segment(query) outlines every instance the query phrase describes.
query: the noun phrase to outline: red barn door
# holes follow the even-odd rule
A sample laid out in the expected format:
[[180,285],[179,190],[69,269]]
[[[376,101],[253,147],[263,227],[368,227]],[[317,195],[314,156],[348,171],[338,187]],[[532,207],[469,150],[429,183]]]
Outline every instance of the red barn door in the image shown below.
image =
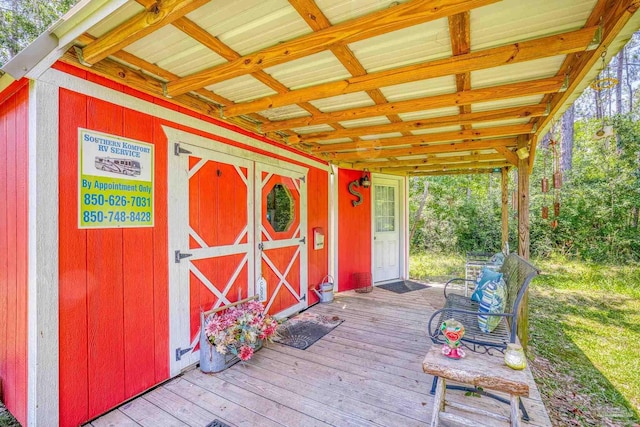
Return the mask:
[[[225,305],[253,295],[260,290],[265,296],[265,305],[270,313],[282,317],[305,308],[307,304],[306,194],[306,169],[292,166],[290,171],[229,154],[182,143],[176,146],[169,172],[169,232],[172,246],[170,276],[171,370],[172,375],[199,361],[200,312]],[[266,287],[256,290],[255,284],[262,275],[266,280]],[[255,159],[259,156],[247,154]]]
[[257,289],[269,312],[283,318],[307,307],[307,288],[306,204],[306,178],[299,173],[261,164],[256,164],[256,223],[257,259],[256,274],[266,280],[266,290]]

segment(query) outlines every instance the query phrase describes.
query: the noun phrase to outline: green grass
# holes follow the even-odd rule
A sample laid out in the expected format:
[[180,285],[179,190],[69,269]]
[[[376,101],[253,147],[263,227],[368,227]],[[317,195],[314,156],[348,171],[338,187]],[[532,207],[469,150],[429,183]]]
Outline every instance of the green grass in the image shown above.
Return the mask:
[[[632,426],[639,422],[640,394],[640,297],[640,266],[608,266],[556,258],[532,261],[544,272],[531,283],[529,303],[530,317],[530,364],[546,405],[555,425],[611,425]],[[459,255],[422,254],[411,257],[410,275],[425,280],[452,272],[451,276],[464,273],[464,257]]]

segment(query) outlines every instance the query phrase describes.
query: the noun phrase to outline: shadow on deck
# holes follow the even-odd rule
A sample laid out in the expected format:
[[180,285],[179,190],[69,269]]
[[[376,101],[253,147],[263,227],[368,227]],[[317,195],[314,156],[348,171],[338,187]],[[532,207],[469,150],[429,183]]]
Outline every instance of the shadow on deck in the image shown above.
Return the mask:
[[[227,425],[256,426],[427,426],[431,418],[433,398],[429,393],[433,377],[422,372],[422,361],[431,344],[426,333],[426,322],[431,314],[442,302],[442,288],[436,287],[400,294],[376,288],[371,293],[361,294],[351,291],[337,294],[333,303],[314,305],[309,311],[342,318],[346,321],[305,351],[274,343],[262,349],[248,362],[237,364],[218,374],[208,375],[192,369],[93,421],[92,426],[138,425],[151,426],[206,426],[217,420]],[[522,425],[542,426],[551,425],[532,378],[531,395],[525,402],[532,420]],[[509,407],[491,399],[464,396],[461,392],[449,392],[446,397],[453,400],[474,399],[470,404],[508,415]]]

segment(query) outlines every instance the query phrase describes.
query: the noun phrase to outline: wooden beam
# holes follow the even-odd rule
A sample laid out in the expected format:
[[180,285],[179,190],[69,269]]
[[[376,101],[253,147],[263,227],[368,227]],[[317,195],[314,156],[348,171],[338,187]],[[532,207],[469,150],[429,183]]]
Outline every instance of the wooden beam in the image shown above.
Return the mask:
[[[529,179],[529,164],[528,159],[519,159],[518,172],[518,254],[528,260],[530,256],[529,210],[530,206]],[[521,343],[526,349],[528,342],[528,291],[524,296],[521,302],[517,331]],[[530,141],[524,137],[518,137],[518,148],[527,147]]]
[[319,115],[265,123],[262,127],[263,131],[270,131],[303,127],[365,118],[427,110],[460,105],[467,105],[482,102],[558,92],[564,83],[564,77],[557,77],[535,80],[454,93],[414,99],[379,105],[325,113]]
[[497,154],[469,154],[471,155],[455,156],[444,156],[440,157],[430,156],[425,156],[424,158],[407,160],[380,161],[376,162],[364,162],[352,163],[350,167],[357,170],[387,168],[409,166],[429,165],[446,164],[459,162],[480,161],[489,161],[504,160],[504,156]]
[[482,122],[533,117],[546,114],[547,106],[542,104],[528,106],[507,108],[496,110],[436,117],[421,119],[412,121],[371,126],[350,128],[328,132],[321,132],[306,134],[298,134],[300,141],[311,142],[317,142],[325,140],[349,137],[350,138],[366,135],[374,135],[394,132],[411,131],[437,128],[452,125],[467,125]]
[[386,167],[380,168],[376,170],[370,170],[373,172],[387,173],[396,172],[410,172],[431,171],[435,171],[439,170],[443,171],[450,170],[473,169],[488,168],[493,169],[506,167],[507,163],[504,161],[499,161],[495,162],[471,162],[457,163],[438,165],[431,165],[407,167],[390,168]]
[[517,156],[514,152],[509,149],[505,147],[497,147],[496,150],[499,153],[504,156],[509,163],[514,166],[518,166],[518,162],[519,160]]
[[209,2],[209,0],[164,0],[157,2],[150,10],[146,10],[113,29],[89,44],[82,51],[82,60],[85,64],[94,65],[99,61],[157,30]]
[[252,101],[236,104],[225,109],[224,116],[234,116],[292,104],[307,101],[405,83],[490,68],[585,50],[592,41],[597,27],[588,28],[494,48],[487,49],[415,65],[373,73],[362,76],[322,84],[291,91],[286,94],[269,96]]
[[[551,107],[549,117],[537,119],[538,127],[538,135],[555,116],[567,100],[582,82],[588,73],[597,62],[601,60],[601,56],[633,15],[640,7],[640,0],[620,0],[612,1],[600,0],[586,23],[596,26],[602,18],[602,37],[600,45],[594,50],[569,55],[561,67],[558,76],[567,73],[569,80],[569,86],[565,92],[555,94],[548,99]],[[533,165],[533,155],[529,164]]]
[[504,126],[499,127],[489,128],[474,129],[417,135],[406,137],[387,138],[343,143],[324,144],[314,148],[312,152],[324,153],[348,150],[353,150],[365,148],[379,148],[408,145],[418,145],[430,143],[437,143],[463,140],[468,139],[493,138],[507,136],[515,136],[520,134],[529,133],[533,130],[532,125],[528,124],[524,125]]
[[494,173],[493,169],[471,169],[469,170],[461,170],[439,171],[417,172],[411,173],[407,173],[407,175],[412,176],[431,176],[454,175],[464,175],[481,174],[485,174]]
[[412,147],[393,149],[370,149],[353,152],[341,153],[325,153],[324,156],[326,160],[332,160],[350,162],[359,162],[379,158],[400,157],[433,154],[493,149],[502,146],[515,146],[515,138],[506,138],[504,139],[497,139],[463,142],[436,144],[430,146]]
[[509,226],[508,203],[509,199],[508,184],[509,177],[508,176],[508,167],[501,168],[501,234],[502,238],[501,245],[503,253],[508,246],[509,238]]
[[344,45],[426,22],[439,19],[479,7],[494,3],[499,0],[417,0],[401,4],[342,23],[283,43],[278,44],[227,63],[206,69],[168,84],[167,88],[169,95],[174,96],[219,82],[307,56],[329,49],[333,45],[342,44]]
[[[449,32],[451,41],[452,53],[455,56],[467,54],[471,52],[470,29],[470,12],[467,11],[460,14],[454,15],[449,17]],[[458,92],[471,89],[471,73],[468,72],[456,74],[456,86]],[[460,114],[471,113],[471,105],[463,105],[459,107]],[[462,129],[469,129],[471,125],[464,124]]]
[[[100,75],[116,82],[156,97],[161,98],[163,93],[162,82],[147,74],[134,70],[111,59],[106,58],[90,67],[81,64],[73,51],[69,50],[61,59],[62,62],[68,63],[94,74]],[[219,118],[219,107],[196,96],[188,94],[165,100],[180,107],[181,107],[212,117]],[[226,121],[258,134],[258,125],[250,121],[240,118]],[[274,134],[269,137],[278,142],[286,144],[283,138],[276,134]]]

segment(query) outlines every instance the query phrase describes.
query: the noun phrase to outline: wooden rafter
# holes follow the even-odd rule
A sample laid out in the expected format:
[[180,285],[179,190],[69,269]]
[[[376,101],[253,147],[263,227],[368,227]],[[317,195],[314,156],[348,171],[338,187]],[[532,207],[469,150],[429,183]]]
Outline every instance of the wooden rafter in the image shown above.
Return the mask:
[[352,163],[349,167],[360,170],[367,169],[371,170],[383,168],[416,166],[427,165],[439,165],[455,163],[478,161],[495,161],[500,160],[504,161],[504,156],[500,154],[481,154],[473,153],[468,155],[454,156],[441,156],[437,157],[434,155],[425,156],[419,159],[384,161],[372,161],[374,162],[367,161]]
[[564,77],[554,77],[545,79],[535,80],[454,93],[415,99],[385,104],[326,113],[319,115],[265,123],[261,128],[266,131],[297,128],[320,124],[333,123],[364,118],[382,116],[395,113],[397,114],[434,109],[456,105],[465,105],[494,100],[546,94],[560,91],[564,82]]
[[312,152],[323,153],[350,150],[355,150],[365,148],[379,148],[408,145],[418,145],[439,142],[459,141],[465,139],[496,138],[494,137],[514,136],[531,132],[533,128],[531,124],[524,125],[504,126],[491,128],[471,129],[411,136],[407,137],[386,138],[353,142],[329,144],[321,145],[314,148]]
[[407,173],[412,176],[431,176],[454,175],[461,175],[484,174],[495,173],[494,169],[486,168],[481,169],[457,170],[435,171],[426,171]]
[[429,165],[406,167],[399,167],[395,168],[391,167],[383,167],[378,170],[372,170],[370,171],[385,173],[411,172],[430,171],[458,170],[468,168],[468,169],[489,168],[493,169],[508,166],[508,163],[503,160],[502,161],[486,162],[464,162],[447,164],[437,165]]
[[[608,47],[631,17],[640,7],[640,0],[618,0],[614,1],[604,0],[599,0],[587,21],[587,25],[597,25],[601,20],[602,28],[602,35],[600,45],[595,49],[590,51],[572,54],[567,57],[560,68],[558,75],[569,75],[569,85],[566,92],[552,95],[547,99],[550,105],[550,113],[548,117],[535,120],[540,131],[545,128],[575,90]],[[532,144],[530,148],[531,152],[529,159],[529,169],[532,169],[535,156],[536,144]]]
[[429,146],[411,147],[391,149],[367,149],[353,152],[339,153],[325,153],[324,157],[329,160],[334,160],[355,163],[365,160],[380,158],[399,157],[403,157],[443,153],[459,152],[492,149],[503,146],[508,147],[516,145],[515,138],[505,138],[503,139],[497,139],[435,144]]
[[113,53],[118,51],[151,33],[209,2],[209,0],[164,0],[156,2],[149,10],[141,12],[84,47],[82,51],[82,61],[86,64],[93,65]]
[[518,158],[516,154],[512,151],[505,147],[496,147],[495,150],[506,158],[506,159],[511,165],[516,166],[518,165]]
[[[106,58],[91,67],[81,64],[74,51],[70,50],[60,59],[62,61],[122,84],[145,93],[158,97],[162,97],[163,90],[162,86],[163,82],[153,77],[148,73],[135,70],[111,59]],[[219,106],[203,99],[205,96],[200,97],[190,94],[187,94],[166,100],[176,105],[208,116],[215,117],[219,115]],[[258,124],[241,118],[237,118],[229,122],[254,132],[258,133]],[[283,143],[287,142],[277,134],[271,134],[270,137],[274,140]]]
[[174,96],[232,78],[247,74],[323,51],[338,43],[344,45],[422,23],[442,18],[488,4],[494,3],[499,0],[415,0],[354,19],[262,50],[242,57],[236,60],[201,71],[167,84],[168,95]]
[[[314,31],[319,31],[330,27],[331,23],[313,0],[289,0],[289,3],[295,8],[298,13]],[[367,74],[366,70],[355,56],[349,47],[344,45],[335,45],[330,48],[331,51],[352,76],[361,76]],[[384,104],[388,102],[381,90],[376,88],[366,91],[367,95],[377,104]],[[401,123],[402,119],[396,115],[389,115],[388,118],[392,123]],[[358,135],[353,137],[357,139]]]
[[287,94],[273,95],[248,102],[236,104],[225,108],[224,114],[229,117],[286,105],[377,88],[462,73],[564,54],[585,50],[592,41],[597,27],[588,28],[494,48],[487,49],[415,65],[373,73],[358,77],[308,87],[288,92]]
[[[454,15],[449,17],[449,31],[451,42],[453,56],[469,54],[471,50],[470,17],[469,11]],[[471,89],[471,74],[468,70],[467,72],[456,74],[456,83],[457,91],[459,92]],[[459,108],[461,114],[471,113],[471,105],[462,105]],[[463,124],[463,129],[470,129],[470,124]]]
[[547,106],[540,104],[522,107],[516,107],[480,112],[436,117],[404,122],[362,127],[350,128],[328,132],[320,132],[309,134],[298,135],[300,140],[306,142],[316,142],[330,139],[334,139],[348,137],[350,138],[365,135],[372,135],[395,132],[429,129],[452,125],[469,125],[475,123],[487,122],[501,120],[534,117],[546,114]]

